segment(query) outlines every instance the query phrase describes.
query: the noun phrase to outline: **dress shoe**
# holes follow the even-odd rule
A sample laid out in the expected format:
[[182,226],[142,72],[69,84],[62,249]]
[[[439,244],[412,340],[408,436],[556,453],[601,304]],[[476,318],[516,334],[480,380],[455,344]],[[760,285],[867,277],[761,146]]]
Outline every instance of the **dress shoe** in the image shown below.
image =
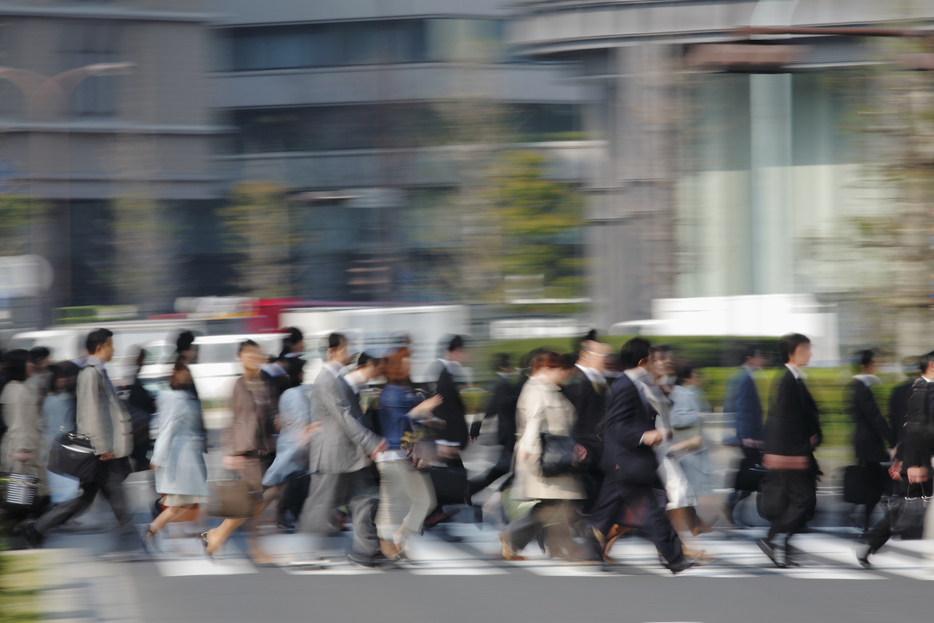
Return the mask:
[[35,520],[26,520],[20,524],[17,530],[26,542],[28,548],[33,549],[40,548],[44,540],[44,536],[40,533],[38,531],[35,526]]
[[385,567],[393,565],[393,561],[380,552],[369,556],[355,552],[351,552],[348,556],[348,560],[356,564],[369,568]]
[[441,523],[447,522],[451,520],[456,513],[453,511],[438,511],[426,518],[424,522],[424,528],[431,528],[436,526]]
[[675,575],[679,573],[695,566],[696,562],[682,555],[679,559],[666,565],[669,570]]
[[722,510],[723,515],[730,525],[736,526],[736,522],[733,513],[733,508],[728,505],[724,504],[721,510]]
[[871,553],[871,549],[869,545],[864,543],[857,544],[857,546],[855,551],[858,563],[864,568],[871,568],[871,564],[869,560],[869,556]]
[[759,539],[757,543],[760,549],[766,554],[776,567],[781,568],[785,568],[785,562],[779,556],[779,554],[776,550],[772,542],[767,539]]
[[502,545],[501,550],[501,554],[504,560],[511,561],[520,561],[525,560],[523,556],[519,555],[508,541],[501,535],[498,538]]

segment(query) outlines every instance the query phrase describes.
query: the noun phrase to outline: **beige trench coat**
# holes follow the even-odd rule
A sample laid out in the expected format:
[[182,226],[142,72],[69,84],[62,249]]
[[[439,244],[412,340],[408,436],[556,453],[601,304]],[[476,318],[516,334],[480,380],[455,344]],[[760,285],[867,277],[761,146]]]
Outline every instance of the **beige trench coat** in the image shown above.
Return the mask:
[[[561,392],[558,385],[532,377],[523,386],[517,405],[517,436],[515,468],[516,483],[512,499],[539,500],[572,500],[584,498],[583,488],[577,475],[566,475],[545,478],[541,473],[541,432],[556,435],[570,435],[577,415],[572,404]],[[523,460],[524,452],[531,456]]]

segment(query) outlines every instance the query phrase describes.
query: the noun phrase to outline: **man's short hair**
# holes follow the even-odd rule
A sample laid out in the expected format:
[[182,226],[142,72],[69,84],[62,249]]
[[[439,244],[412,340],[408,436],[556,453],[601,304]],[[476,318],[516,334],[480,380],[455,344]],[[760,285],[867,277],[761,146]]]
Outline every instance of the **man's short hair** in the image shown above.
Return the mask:
[[191,349],[195,340],[195,336],[191,330],[185,330],[180,333],[176,341],[176,352],[181,353],[190,349]]
[[465,342],[462,336],[456,335],[449,341],[446,351],[451,352],[465,348]]
[[743,364],[758,354],[761,354],[761,349],[754,344],[743,344],[740,348],[740,364]]
[[624,370],[632,369],[638,367],[640,362],[650,356],[651,345],[649,341],[644,338],[639,337],[635,337],[626,342],[622,347],[620,353],[620,363]]
[[577,340],[574,344],[573,352],[579,354],[583,348],[583,344],[588,341],[598,341],[598,334],[596,329],[591,329],[587,334]]
[[796,333],[790,333],[781,337],[778,344],[780,357],[783,364],[788,363],[791,356],[800,345],[805,344],[810,344],[811,340],[802,334]]
[[511,359],[509,353],[495,353],[492,358],[492,368],[494,372],[499,372],[504,369],[511,369]]
[[87,337],[85,344],[88,354],[93,355],[97,352],[98,348],[106,343],[108,339],[112,338],[113,332],[105,328],[98,328],[90,333]]
[[922,374],[926,372],[929,365],[934,362],[934,350],[921,356],[919,363],[919,369]]
[[865,350],[860,350],[855,353],[852,360],[852,366],[858,370],[863,367],[870,365],[873,361],[875,357],[875,352],[870,349],[863,349]]
[[381,358],[372,355],[364,351],[359,354],[357,361],[356,367],[364,367],[371,364],[377,366],[379,366],[382,360]]
[[343,334],[335,332],[330,334],[327,339],[327,346],[328,350],[333,349],[340,348],[342,344],[346,342],[346,338]]
[[240,343],[238,350],[238,357],[245,348],[251,347],[255,347],[259,350],[259,344],[251,339],[247,339]]
[[36,346],[29,351],[29,361],[32,363],[37,363],[43,359],[49,358],[51,353],[49,349],[43,346]]

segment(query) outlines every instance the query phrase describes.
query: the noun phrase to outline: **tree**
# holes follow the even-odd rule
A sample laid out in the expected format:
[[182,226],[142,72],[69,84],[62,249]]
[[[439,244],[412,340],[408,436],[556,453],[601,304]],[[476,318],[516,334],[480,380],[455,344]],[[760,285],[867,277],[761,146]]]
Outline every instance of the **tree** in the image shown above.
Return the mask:
[[501,271],[504,276],[515,277],[540,276],[541,289],[539,298],[575,298],[582,294],[584,283],[583,272],[584,266],[580,251],[583,227],[581,198],[569,184],[548,180],[545,176],[546,156],[532,152],[515,151],[505,154],[500,171],[494,181],[495,200],[500,224],[500,243]]
[[852,130],[862,136],[866,153],[864,171],[864,192],[877,200],[877,210],[852,219],[851,235],[845,242],[851,252],[855,250],[864,264],[875,269],[855,272],[865,274],[860,294],[864,307],[860,327],[863,335],[874,337],[863,341],[895,344],[901,356],[918,354],[918,336],[929,333],[932,322],[930,310],[934,269],[934,253],[932,249],[932,210],[934,206],[934,76],[931,71],[905,71],[904,62],[914,54],[930,51],[928,43],[898,38],[876,41],[878,56],[889,63],[870,67],[852,75],[842,88],[862,102],[859,113],[851,125]]
[[289,203],[285,187],[272,182],[253,181],[240,183],[234,189],[227,205],[221,209],[220,215],[231,237],[230,242],[234,249],[242,254],[243,259],[237,266],[242,281],[241,287],[250,296],[261,298],[286,297],[292,293],[291,284],[290,260],[293,235],[289,225]]
[[113,239],[116,252],[116,263],[113,270],[113,282],[117,300],[121,304],[139,305],[144,315],[161,311],[166,307],[165,300],[170,299],[175,279],[169,269],[173,257],[170,247],[171,231],[165,208],[161,203],[143,194],[119,197],[112,202],[114,235]]

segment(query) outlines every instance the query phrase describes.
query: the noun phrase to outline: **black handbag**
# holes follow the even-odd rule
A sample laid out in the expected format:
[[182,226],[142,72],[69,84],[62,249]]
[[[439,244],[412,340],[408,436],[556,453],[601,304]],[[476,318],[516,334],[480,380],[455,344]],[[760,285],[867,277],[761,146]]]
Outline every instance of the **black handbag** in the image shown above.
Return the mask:
[[546,433],[541,433],[541,469],[543,477],[555,477],[575,472],[578,466],[575,461],[574,450],[578,444],[576,440],[568,436],[553,435]]
[[923,488],[920,495],[916,497],[910,497],[912,484],[908,486],[905,496],[897,496],[889,499],[888,508],[891,518],[892,534],[898,534],[902,540],[916,540],[922,538],[924,525],[924,520],[930,498],[923,495]]
[[85,436],[72,433],[65,433],[57,437],[51,449],[48,467],[49,471],[57,474],[75,477],[81,482],[88,482],[94,480],[98,475],[103,467],[103,463],[96,455],[89,439]]
[[761,463],[748,458],[743,458],[740,463],[739,468],[735,476],[734,489],[742,491],[758,491],[763,478],[768,474],[768,469],[764,467]]

